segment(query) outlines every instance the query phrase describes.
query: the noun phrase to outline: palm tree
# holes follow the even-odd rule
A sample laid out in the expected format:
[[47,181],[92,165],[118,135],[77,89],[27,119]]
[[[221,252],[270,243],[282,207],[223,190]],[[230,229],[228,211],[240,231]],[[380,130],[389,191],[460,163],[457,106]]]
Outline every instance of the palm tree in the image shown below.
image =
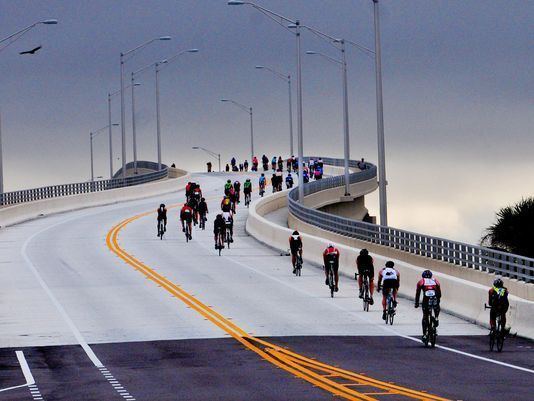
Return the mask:
[[492,225],[486,229],[486,233],[481,240],[482,245],[504,250],[512,253],[528,257],[534,257],[534,196],[524,199],[512,206],[503,207],[496,213],[497,221]]

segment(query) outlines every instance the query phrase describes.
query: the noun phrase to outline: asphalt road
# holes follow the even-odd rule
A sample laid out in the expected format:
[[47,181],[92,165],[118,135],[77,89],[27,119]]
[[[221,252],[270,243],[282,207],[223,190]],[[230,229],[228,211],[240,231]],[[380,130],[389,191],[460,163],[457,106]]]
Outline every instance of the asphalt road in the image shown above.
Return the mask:
[[[222,329],[209,314],[216,311],[224,322],[233,322],[245,335],[260,338],[326,364],[370,377],[384,383],[393,382],[406,388],[456,400],[532,400],[533,342],[509,338],[502,353],[488,352],[486,330],[444,313],[440,319],[439,344],[449,348],[425,349],[417,339],[420,332],[420,314],[408,301],[400,300],[394,327],[383,325],[377,303],[369,313],[362,312],[354,281],[343,278],[336,298],[330,298],[319,268],[305,264],[302,277],[292,277],[288,259],[245,234],[246,209],[238,208],[234,245],[219,257],[213,247],[211,228],[226,175],[197,175],[211,204],[207,231],[193,231],[193,242],[187,243],[177,226],[178,210],[169,211],[169,228],[163,242],[156,238],[155,210],[161,201],[169,205],[183,202],[183,191],[163,197],[77,211],[35,220],[0,231],[0,400],[114,400],[323,400],[332,397],[330,392],[312,382],[309,375],[297,375],[270,362],[256,351],[270,346],[248,347],[231,336],[234,330]],[[206,306],[205,315],[153,280],[111,251],[106,239],[111,229],[123,220],[153,209],[151,214],[132,221],[121,229],[117,241],[123,250]],[[23,351],[36,386],[1,390],[26,383],[16,354],[17,349]],[[380,395],[360,384],[349,384],[373,399],[410,399],[396,394]],[[333,373],[328,380],[338,380]]]

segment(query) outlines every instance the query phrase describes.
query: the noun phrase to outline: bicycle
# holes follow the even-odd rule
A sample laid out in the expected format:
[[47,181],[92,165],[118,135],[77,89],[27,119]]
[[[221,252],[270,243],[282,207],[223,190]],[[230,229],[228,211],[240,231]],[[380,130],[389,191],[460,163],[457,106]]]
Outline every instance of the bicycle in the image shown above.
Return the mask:
[[186,242],[189,242],[190,239],[192,239],[191,236],[190,228],[188,223],[186,222],[184,226],[185,226],[185,232]]
[[259,194],[262,198],[263,197],[265,192],[265,188],[264,186],[260,186]]
[[[369,284],[369,280],[367,275],[363,275],[362,283],[363,303],[363,310],[367,312],[369,311],[370,299],[371,301],[370,295]],[[357,280],[358,273],[355,273],[355,280]]]
[[227,245],[228,249],[230,249],[230,245],[232,238],[231,232],[230,229],[230,225],[228,224],[227,223],[226,228],[225,238]]
[[[328,261],[328,266],[329,264],[328,271],[328,284],[332,299],[334,296],[335,288],[334,269],[334,261]],[[327,269],[326,265],[324,268]]]
[[207,219],[206,220],[206,215],[205,213],[201,213],[200,216],[200,223],[199,228],[202,228],[200,229],[205,230],[205,223]]
[[386,318],[385,323],[388,324],[392,325],[394,320],[394,317],[396,313],[393,295],[393,289],[390,288],[386,297]]
[[158,220],[158,237],[162,240],[166,229],[164,224],[164,220]]
[[436,322],[437,320],[435,316],[435,310],[439,305],[437,297],[433,296],[434,297],[429,297],[428,302],[428,318],[425,332],[423,334],[423,342],[428,348],[429,344],[432,348],[436,346],[435,345],[437,340],[437,329]]
[[245,193],[245,206],[249,207],[251,200],[251,194],[249,193]]
[[301,276],[302,264],[303,264],[302,257],[299,255],[298,254],[296,258],[295,269],[295,275],[297,276]]
[[216,243],[219,255],[220,257],[221,255],[221,251],[224,247],[224,242],[225,242],[223,237],[223,233],[221,232],[219,232],[217,236],[217,243]]
[[[490,351],[494,350],[495,345],[497,345],[497,351],[501,353],[504,345],[504,341],[506,337],[506,331],[504,326],[502,323],[502,311],[496,315],[496,326],[494,329],[490,329],[489,340]],[[488,306],[484,304],[484,309],[492,309],[492,306]]]

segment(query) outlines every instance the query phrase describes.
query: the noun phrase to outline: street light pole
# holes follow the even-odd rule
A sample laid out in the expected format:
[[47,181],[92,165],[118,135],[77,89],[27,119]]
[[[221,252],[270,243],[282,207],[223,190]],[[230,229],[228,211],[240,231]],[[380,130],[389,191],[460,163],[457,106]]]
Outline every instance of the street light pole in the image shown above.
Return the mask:
[[121,106],[121,122],[122,156],[122,177],[125,178],[126,170],[126,143],[125,120],[125,113],[124,82],[124,57],[137,51],[157,40],[167,41],[172,38],[169,36],[161,36],[161,37],[152,39],[124,53],[120,52],[120,84]]
[[350,148],[349,127],[348,104],[347,72],[347,64],[346,59],[345,44],[344,39],[340,41],[342,57],[343,93],[343,115],[344,137],[344,164],[345,186],[345,196],[350,196],[349,168]]
[[[94,181],[94,167],[93,146],[93,138],[98,135],[105,130],[109,128],[109,133],[111,136],[111,131],[113,126],[118,126],[119,124],[117,123],[113,123],[99,129],[93,132],[90,132],[90,151],[91,173],[91,181]],[[108,94],[108,100],[110,100],[112,95],[114,94]],[[108,112],[108,116],[109,118],[109,114]],[[110,154],[111,156],[111,151]]]
[[137,148],[136,133],[135,110],[135,89],[134,78],[134,74],[132,71],[131,76],[131,94],[132,100],[131,98],[132,106],[132,123],[133,145],[133,152],[134,170],[134,174],[137,174]]
[[160,107],[160,102],[159,79],[159,71],[160,71],[159,67],[160,63],[158,61],[155,65],[155,81],[156,113],[157,135],[157,153],[158,167],[158,171],[161,170],[162,158],[161,142]]
[[387,192],[386,188],[387,184],[386,174],[385,159],[384,121],[383,116],[382,80],[381,54],[380,37],[379,10],[378,0],[373,0],[374,6],[374,19],[375,41],[375,62],[376,84],[377,119],[378,143],[379,184],[380,214],[380,225],[384,226],[388,226],[387,215]]
[[292,96],[291,79],[291,75],[286,75],[276,70],[266,66],[259,65],[254,68],[259,69],[263,69],[267,70],[279,78],[283,80],[288,83],[289,113],[289,122],[290,154],[288,155],[292,156],[294,155],[293,144],[293,127],[292,104]]
[[221,171],[221,157],[220,153],[216,153],[210,150],[203,147],[195,146],[193,146],[192,149],[196,150],[200,150],[199,149],[204,151],[213,157],[217,158],[218,160],[218,167],[220,173]]
[[295,23],[296,30],[295,31],[296,36],[297,66],[297,120],[298,142],[298,167],[299,181],[298,190],[300,203],[304,204],[304,192],[303,169],[303,138],[302,93],[301,53],[300,26],[298,19]]
[[94,182],[94,176],[93,157],[93,134],[94,133],[90,132],[90,154],[91,172],[91,182]]
[[2,154],[3,156],[2,147],[2,131],[1,122],[2,124],[1,117],[1,109],[0,111],[0,193],[3,193],[4,191],[3,176],[3,163]]
[[253,125],[253,109],[252,107],[248,107],[242,104],[230,99],[221,99],[221,102],[229,102],[233,104],[249,114],[250,118],[250,124],[251,146],[251,160],[253,159],[254,155],[254,142],[253,138],[254,134]]
[[110,179],[114,178],[113,177],[113,150],[112,129],[112,125],[111,120],[112,116],[111,111],[111,100],[112,94],[108,92],[108,126],[109,132],[108,130],[109,142],[109,159]]
[[254,156],[254,139],[253,120],[253,109],[251,106],[249,109],[250,119],[250,123],[251,141],[251,163]]

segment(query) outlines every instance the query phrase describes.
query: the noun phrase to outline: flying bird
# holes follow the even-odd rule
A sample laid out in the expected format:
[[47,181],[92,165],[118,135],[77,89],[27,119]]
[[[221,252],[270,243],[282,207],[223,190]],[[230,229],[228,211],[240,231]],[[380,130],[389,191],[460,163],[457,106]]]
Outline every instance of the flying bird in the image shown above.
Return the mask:
[[36,53],[36,52],[42,48],[42,47],[40,44],[39,46],[31,50],[25,51],[18,53],[21,55],[28,54],[32,54],[32,55]]

